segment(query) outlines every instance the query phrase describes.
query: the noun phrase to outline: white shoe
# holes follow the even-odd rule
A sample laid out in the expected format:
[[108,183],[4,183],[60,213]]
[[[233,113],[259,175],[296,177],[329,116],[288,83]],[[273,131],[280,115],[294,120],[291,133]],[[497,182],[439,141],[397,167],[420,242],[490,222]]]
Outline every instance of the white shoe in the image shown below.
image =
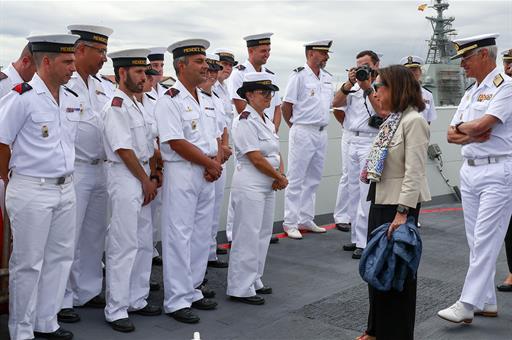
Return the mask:
[[302,229],[315,233],[325,233],[326,231],[326,229],[321,227],[319,227],[313,222],[308,222],[310,223],[298,225],[300,229]]
[[437,315],[441,318],[448,321],[456,323],[460,323],[462,322],[467,323],[471,323],[474,315],[473,310],[469,310],[464,306],[462,302],[458,301],[456,303],[449,307],[438,312]]
[[297,228],[291,228],[287,230],[285,230],[289,238],[294,239],[301,239],[303,238],[301,233],[300,232]]
[[498,312],[497,309],[497,305],[495,304],[488,304],[486,303],[483,310],[477,309],[474,310],[474,315],[488,317],[497,317]]

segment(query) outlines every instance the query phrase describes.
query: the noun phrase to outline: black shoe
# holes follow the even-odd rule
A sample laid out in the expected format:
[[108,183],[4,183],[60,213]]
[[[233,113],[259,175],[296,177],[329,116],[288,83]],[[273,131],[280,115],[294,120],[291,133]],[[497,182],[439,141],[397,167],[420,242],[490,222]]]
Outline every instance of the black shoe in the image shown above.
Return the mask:
[[364,249],[362,248],[357,248],[353,251],[352,258],[355,259],[360,259],[362,255]]
[[224,255],[228,254],[228,250],[224,248],[221,248],[217,247],[216,252],[217,255]]
[[34,331],[34,336],[37,338],[41,338],[55,340],[71,340],[73,337],[73,333],[64,329],[61,327],[56,330],[56,331],[49,333],[38,332]]
[[232,300],[248,304],[255,305],[263,305],[265,302],[264,298],[260,297],[262,296],[255,295],[254,296],[248,297],[240,297],[230,296],[230,297]]
[[279,238],[275,236],[272,236],[269,243],[272,244],[280,243],[279,242]]
[[73,308],[65,308],[60,310],[58,314],[57,313],[58,322],[67,323],[75,323],[80,321],[80,317],[79,314],[75,312]]
[[173,318],[177,321],[185,323],[190,323],[190,324],[194,323],[198,323],[201,319],[196,315],[194,314],[190,308],[183,308],[172,313],[166,314]]
[[208,261],[208,267],[219,268],[227,268],[228,266],[228,262],[223,261],[219,260],[215,260],[213,261]]
[[150,280],[149,287],[150,287],[150,291],[159,291],[161,287],[159,283],[153,280]]
[[502,284],[498,286],[497,285],[497,290],[503,292],[512,292],[512,284]]
[[147,304],[144,308],[137,310],[128,312],[131,313],[136,314],[144,316],[155,316],[160,315],[162,311],[161,307],[155,305]]
[[259,294],[272,294],[272,288],[270,287],[265,286],[261,288],[256,290],[256,293]]
[[105,298],[100,295],[99,295],[93,298],[83,305],[80,307],[97,308],[105,308],[106,304]]
[[162,258],[161,256],[156,256],[152,258],[152,265],[158,266],[162,266],[163,263]]
[[343,245],[343,250],[346,251],[355,251],[356,249],[356,244],[354,243],[350,243]]
[[215,297],[216,293],[205,284],[203,282],[199,287],[195,288],[201,290],[202,293],[205,298],[209,298],[210,299]]
[[135,326],[134,325],[129,318],[122,318],[124,319],[119,319],[112,322],[108,322],[114,330],[121,332],[125,332],[125,333],[134,331],[135,330]]
[[203,310],[212,310],[216,308],[218,303],[213,300],[207,298],[203,298],[201,299],[196,301],[192,303],[191,307],[196,309]]
[[349,232],[351,229],[351,225],[348,223],[336,223],[335,225],[338,230],[344,232]]

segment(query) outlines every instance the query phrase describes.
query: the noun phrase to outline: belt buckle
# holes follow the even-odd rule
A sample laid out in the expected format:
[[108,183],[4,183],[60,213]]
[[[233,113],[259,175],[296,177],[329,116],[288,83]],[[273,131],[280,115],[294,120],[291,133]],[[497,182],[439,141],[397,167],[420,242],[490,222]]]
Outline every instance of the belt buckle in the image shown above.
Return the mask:
[[65,184],[66,178],[66,176],[62,176],[62,177],[57,178],[57,185],[60,185]]
[[475,160],[473,159],[468,159],[467,162],[469,166],[475,166],[476,164],[475,165]]

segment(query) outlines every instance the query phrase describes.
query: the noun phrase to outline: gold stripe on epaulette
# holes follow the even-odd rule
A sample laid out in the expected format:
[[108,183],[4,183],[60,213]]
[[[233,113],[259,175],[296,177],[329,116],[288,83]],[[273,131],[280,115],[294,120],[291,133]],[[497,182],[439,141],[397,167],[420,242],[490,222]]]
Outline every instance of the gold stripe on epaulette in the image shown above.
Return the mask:
[[494,79],[493,82],[496,87],[498,87],[504,82],[504,78],[500,75],[502,74],[498,74]]

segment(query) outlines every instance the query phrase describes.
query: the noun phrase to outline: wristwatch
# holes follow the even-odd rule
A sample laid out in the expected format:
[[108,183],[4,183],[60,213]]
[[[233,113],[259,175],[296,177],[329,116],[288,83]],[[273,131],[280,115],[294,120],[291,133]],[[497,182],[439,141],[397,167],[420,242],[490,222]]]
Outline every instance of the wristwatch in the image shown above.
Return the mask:
[[459,130],[460,125],[461,125],[465,122],[460,122],[455,125],[455,130],[460,134],[464,134],[463,132]]
[[409,207],[399,204],[396,209],[399,214],[408,214],[409,212]]

